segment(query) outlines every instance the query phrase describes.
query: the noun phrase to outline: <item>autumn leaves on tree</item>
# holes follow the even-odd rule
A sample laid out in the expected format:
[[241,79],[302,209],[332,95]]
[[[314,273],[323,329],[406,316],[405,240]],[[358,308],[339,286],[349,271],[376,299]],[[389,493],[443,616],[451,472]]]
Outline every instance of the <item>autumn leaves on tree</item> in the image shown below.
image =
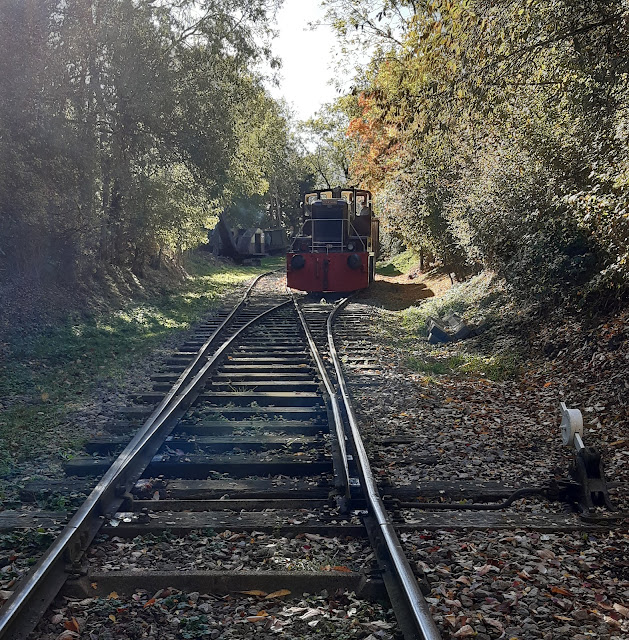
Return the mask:
[[328,19],[353,47],[368,51],[371,60],[357,76],[348,134],[358,147],[351,167],[353,179],[377,191],[380,211],[389,228],[410,246],[430,249],[454,270],[463,271],[486,267],[496,270],[520,294],[543,300],[616,301],[626,293],[629,246],[627,117],[629,40],[626,11],[617,3],[600,0],[589,2],[489,2],[484,0],[411,2],[326,0]]

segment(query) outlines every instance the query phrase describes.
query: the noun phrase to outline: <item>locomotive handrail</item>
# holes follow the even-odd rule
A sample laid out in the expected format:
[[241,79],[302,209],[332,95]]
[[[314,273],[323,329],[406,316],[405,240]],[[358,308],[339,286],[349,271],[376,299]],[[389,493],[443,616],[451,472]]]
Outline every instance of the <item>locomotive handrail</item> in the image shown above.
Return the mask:
[[[291,302],[291,299],[273,307],[255,317],[223,342],[197,372],[193,373],[194,366],[207,351],[210,344],[227,325],[246,300],[255,284],[266,274],[262,274],[249,287],[241,300],[201,349],[194,361],[180,377],[175,386],[179,390],[186,385],[180,393],[168,394],[113,463],[62,531],[33,568],[25,581],[21,582],[0,611],[0,638],[13,640],[25,638],[34,627],[43,612],[57,594],[67,579],[66,562],[75,562],[76,556],[87,548],[100,528],[107,513],[117,511],[124,498],[124,494],[137,480],[160,446],[164,436],[174,427],[173,423],[183,415],[193,400],[206,374],[235,338],[257,321]],[[193,377],[188,383],[184,375]]]
[[[343,251],[348,246],[349,242],[356,241],[360,242],[363,251],[367,251],[370,237],[369,234],[359,234],[352,221],[344,218],[324,218],[320,219],[310,218],[303,223],[300,232],[303,232],[303,228],[307,222],[311,224],[311,232],[307,235],[298,235],[293,238],[290,249],[293,251],[299,251],[321,249],[329,249],[330,245]],[[324,223],[333,222],[338,222],[347,223],[347,233],[348,241],[346,242],[344,237],[340,240],[329,241],[315,240],[314,228],[318,222]],[[300,242],[307,241],[309,247],[302,249],[294,246]]]
[[430,614],[430,609],[418,585],[394,528],[389,519],[377,487],[360,433],[357,420],[343,373],[333,337],[332,324],[337,313],[350,301],[347,297],[335,307],[327,318],[327,331],[330,354],[336,373],[351,431],[351,437],[357,457],[357,464],[362,487],[367,499],[369,510],[375,519],[380,529],[401,584],[402,589],[416,626],[422,640],[441,640],[441,636],[437,627]]

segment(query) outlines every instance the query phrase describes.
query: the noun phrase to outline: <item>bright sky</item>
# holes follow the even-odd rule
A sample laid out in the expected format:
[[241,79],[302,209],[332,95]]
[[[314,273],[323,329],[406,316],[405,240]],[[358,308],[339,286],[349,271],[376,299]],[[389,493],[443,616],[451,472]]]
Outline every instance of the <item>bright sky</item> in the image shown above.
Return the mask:
[[272,42],[274,54],[282,59],[282,68],[280,72],[280,87],[270,87],[271,94],[276,98],[284,97],[292,105],[298,119],[304,120],[312,116],[322,104],[333,101],[337,96],[335,89],[328,82],[333,72],[333,49],[336,38],[330,29],[321,26],[313,32],[308,28],[309,23],[323,17],[323,11],[318,0],[284,0],[284,4],[278,14],[277,28],[280,35]]

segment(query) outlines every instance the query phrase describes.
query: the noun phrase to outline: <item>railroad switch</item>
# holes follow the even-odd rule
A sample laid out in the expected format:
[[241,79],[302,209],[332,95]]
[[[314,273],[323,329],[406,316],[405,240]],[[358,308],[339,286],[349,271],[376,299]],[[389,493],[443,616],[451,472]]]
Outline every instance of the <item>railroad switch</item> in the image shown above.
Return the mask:
[[586,447],[583,442],[583,418],[580,410],[567,408],[566,403],[560,402],[560,409],[562,416],[561,431],[563,444],[574,448],[574,458],[570,470],[570,474],[574,481],[578,484],[571,493],[571,498],[577,502],[583,512],[587,513],[596,506],[603,506],[611,510],[615,509],[610,502],[601,454],[595,447]]

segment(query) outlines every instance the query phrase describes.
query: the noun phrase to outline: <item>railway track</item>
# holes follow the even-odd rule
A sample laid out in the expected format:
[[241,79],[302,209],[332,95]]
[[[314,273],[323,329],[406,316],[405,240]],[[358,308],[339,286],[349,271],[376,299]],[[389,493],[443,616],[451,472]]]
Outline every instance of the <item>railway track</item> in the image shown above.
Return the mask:
[[[277,631],[288,622],[283,616],[267,614],[270,603],[305,594],[324,594],[324,606],[306,607],[316,625],[321,615],[341,628],[348,616],[330,616],[339,598],[354,598],[355,607],[369,606],[368,629],[420,638],[440,637],[375,489],[366,460],[357,455],[356,434],[343,424],[352,418],[322,331],[333,306],[305,302],[280,291],[273,275],[254,283],[243,300],[231,311],[206,324],[154,376],[154,391],[134,396],[135,402],[120,413],[126,419],[145,420],[135,434],[118,424],[113,434],[86,443],[86,455],[69,461],[66,472],[73,478],[102,476],[92,493],[0,611],[0,638],[55,637],[63,621],[66,637],[89,631],[91,623],[115,635],[117,622],[135,606],[158,608],[168,599],[210,611],[218,594],[229,597],[243,620]],[[182,619],[178,637],[194,637],[194,625],[202,636],[218,637],[206,613]],[[80,615],[81,603],[104,603],[104,621]],[[60,591],[69,603],[79,603],[78,609],[47,609]],[[374,603],[384,600],[388,589],[399,623],[395,625],[387,608]]]
[[[561,638],[625,638],[629,632],[629,512],[627,475],[607,471],[611,510],[605,504],[596,468],[585,486],[568,472],[575,459],[561,441],[556,414],[549,414],[553,425],[546,429],[546,415],[531,419],[524,389],[517,382],[496,384],[461,377],[454,383],[448,378],[424,381],[405,366],[397,368],[394,357],[377,349],[377,340],[363,328],[377,324],[368,317],[374,308],[357,300],[348,304],[334,327],[339,351],[356,354],[363,348],[370,359],[349,358],[344,364],[345,378],[353,393],[379,490],[411,564],[426,572],[428,588],[423,592],[444,638]],[[585,488],[599,496],[598,507],[585,506]],[[597,445],[596,438],[586,431],[588,442]],[[388,402],[372,402],[378,397],[388,398]],[[487,426],[492,420],[496,431]]]
[[[366,333],[370,309],[355,302],[291,298],[272,275],[255,283],[236,309],[223,311],[205,325],[153,377],[154,391],[136,395],[108,436],[86,443],[86,456],[69,461],[66,469],[74,484],[97,474],[103,477],[67,527],[0,612],[0,638],[114,637],[185,638],[247,638],[266,633],[294,636],[409,638],[430,639],[473,636],[496,639],[506,632],[521,633],[480,614],[474,619],[456,613],[462,604],[453,594],[463,587],[462,603],[483,610],[494,595],[484,576],[507,570],[504,553],[496,558],[474,537],[490,531],[496,547],[505,539],[532,546],[538,539],[571,539],[586,535],[614,535],[619,520],[584,519],[563,509],[546,511],[513,502],[536,493],[513,494],[518,487],[474,481],[422,480],[407,486],[396,481],[396,465],[416,466],[418,479],[434,463],[416,432],[373,430],[370,456],[378,474],[371,470],[350,395],[364,408],[381,389],[380,362]],[[449,573],[440,544],[456,544],[465,560],[459,583]],[[513,583],[495,579],[507,595],[500,606],[525,608],[525,593],[510,604],[508,590],[529,577],[526,570],[515,575]],[[550,597],[565,594],[560,584],[549,584]],[[529,621],[525,637],[541,637]],[[479,548],[484,565],[473,569]],[[134,420],[144,423],[135,433]]]

